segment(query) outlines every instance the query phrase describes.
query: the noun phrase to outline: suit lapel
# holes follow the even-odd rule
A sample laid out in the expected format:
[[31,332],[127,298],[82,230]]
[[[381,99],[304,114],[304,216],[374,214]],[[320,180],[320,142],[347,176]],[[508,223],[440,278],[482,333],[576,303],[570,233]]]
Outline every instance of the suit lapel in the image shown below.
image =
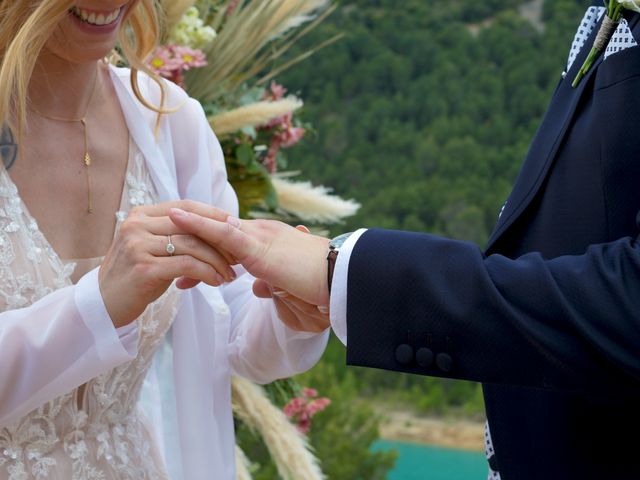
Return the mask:
[[[504,207],[497,224],[484,250],[489,251],[496,241],[520,215],[535,196],[547,175],[571,123],[581,97],[595,72],[603,59],[603,53],[575,89],[570,85],[587,56],[592,46],[603,19],[603,15],[578,55],[567,74],[558,87],[542,122],[535,136],[513,189]],[[637,22],[639,15],[634,15],[629,24],[631,29]]]

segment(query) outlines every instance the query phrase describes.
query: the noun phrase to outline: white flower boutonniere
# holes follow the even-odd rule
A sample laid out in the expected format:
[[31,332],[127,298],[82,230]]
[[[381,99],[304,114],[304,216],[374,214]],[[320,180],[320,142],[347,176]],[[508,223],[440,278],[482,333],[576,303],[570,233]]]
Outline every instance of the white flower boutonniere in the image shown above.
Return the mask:
[[640,0],[610,0],[606,11],[606,15],[597,34],[594,44],[589,54],[577,74],[572,84],[574,88],[576,87],[584,76],[592,66],[595,61],[604,50],[609,42],[618,25],[622,16],[623,9],[628,9],[640,13]]

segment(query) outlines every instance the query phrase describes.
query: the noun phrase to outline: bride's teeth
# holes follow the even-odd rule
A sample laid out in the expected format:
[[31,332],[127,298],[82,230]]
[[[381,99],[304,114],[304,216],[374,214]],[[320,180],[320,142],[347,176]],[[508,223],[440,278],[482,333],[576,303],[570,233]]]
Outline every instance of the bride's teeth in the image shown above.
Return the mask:
[[118,18],[121,8],[121,6],[109,14],[106,15],[101,13],[102,14],[91,13],[75,6],[71,8],[71,12],[83,21],[87,23],[92,24],[97,26],[101,26],[110,24]]

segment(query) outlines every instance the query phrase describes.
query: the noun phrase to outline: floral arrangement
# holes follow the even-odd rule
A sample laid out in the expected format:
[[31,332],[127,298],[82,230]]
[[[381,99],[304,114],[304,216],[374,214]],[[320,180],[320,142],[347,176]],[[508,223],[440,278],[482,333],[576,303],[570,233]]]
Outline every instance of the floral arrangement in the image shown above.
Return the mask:
[[[297,57],[285,59],[285,54],[296,41],[320,22],[335,9],[330,0],[163,0],[168,29],[163,42],[147,60],[149,67],[159,75],[181,86],[193,97],[200,101],[223,148],[229,179],[239,198],[241,216],[278,218],[288,222],[326,224],[338,222],[356,212],[360,205],[333,195],[330,188],[290,180],[296,173],[286,171],[285,151],[301,141],[310,127],[295,116],[304,103],[275,81],[276,75],[339,38],[334,37]],[[311,427],[311,418],[330,404],[329,398],[317,398],[318,392],[309,388],[301,389],[293,379],[276,382],[264,389],[242,379],[233,379],[234,412],[236,417],[262,438],[283,478],[320,479],[324,477],[306,442],[306,435]],[[250,460],[238,449],[238,478],[250,479]],[[287,404],[283,410],[275,406]]]
[[640,12],[640,0],[609,0],[606,8],[605,17],[597,34],[594,44],[585,61],[578,72],[572,84],[573,88],[577,87],[581,80],[591,68],[596,60],[605,49],[616,29],[622,17],[624,9]]
[[278,74],[338,39],[339,35],[294,58],[284,60],[284,56],[298,39],[320,22],[335,9],[330,0],[178,0],[172,2],[165,0],[169,30],[165,41],[148,60],[149,66],[158,74],[179,84],[201,102],[223,147],[229,179],[239,197],[241,216],[254,218],[265,217],[300,223],[335,223],[356,213],[360,205],[351,200],[344,200],[332,194],[330,188],[292,181],[297,172],[287,172],[285,151],[301,140],[309,128],[295,116],[304,103],[273,80]]

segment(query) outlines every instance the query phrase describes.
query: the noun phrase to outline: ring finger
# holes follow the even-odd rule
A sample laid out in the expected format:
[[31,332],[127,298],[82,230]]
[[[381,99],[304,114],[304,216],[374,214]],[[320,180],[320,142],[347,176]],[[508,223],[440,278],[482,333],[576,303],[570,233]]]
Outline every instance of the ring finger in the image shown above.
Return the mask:
[[227,282],[232,281],[235,277],[235,273],[226,259],[218,251],[195,236],[178,234],[163,236],[156,235],[153,243],[153,247],[150,252],[153,256],[160,257],[183,255],[188,255],[193,257],[212,266]]

